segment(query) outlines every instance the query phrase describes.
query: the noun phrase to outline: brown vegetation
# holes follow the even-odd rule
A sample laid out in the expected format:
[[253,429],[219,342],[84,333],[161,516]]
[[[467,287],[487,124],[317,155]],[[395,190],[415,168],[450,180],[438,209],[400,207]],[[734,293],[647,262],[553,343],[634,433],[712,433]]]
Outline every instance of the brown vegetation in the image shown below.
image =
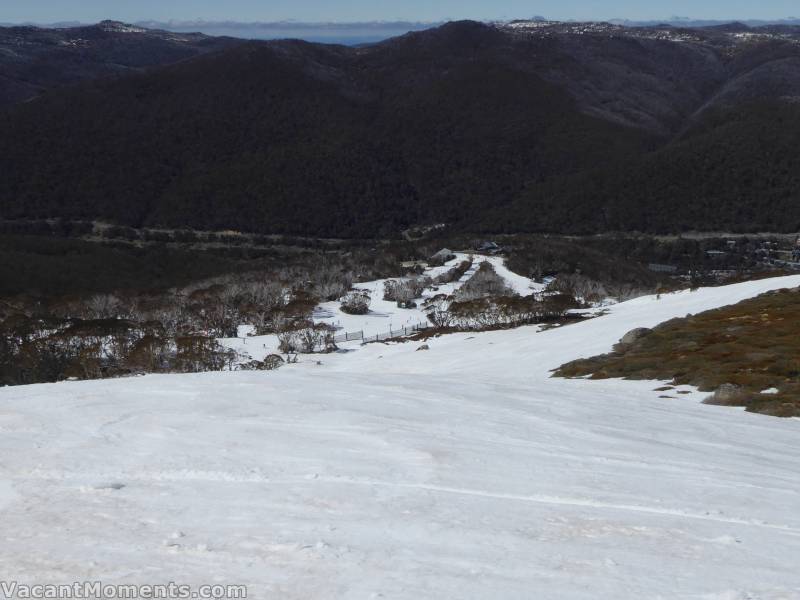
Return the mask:
[[[796,290],[784,290],[770,293],[730,306],[666,322],[628,344],[617,344],[613,353],[568,363],[556,370],[555,376],[576,377],[670,380],[676,385],[694,385],[701,391],[714,392],[706,403],[732,406],[743,406],[749,411],[784,417],[800,416],[800,336],[797,331],[800,320],[800,293]],[[771,387],[779,391],[774,394],[762,393]]]
[[497,274],[493,266],[488,262],[481,262],[474,274],[456,291],[455,297],[458,302],[466,302],[488,297],[510,297],[515,295],[515,292],[509,288],[504,279]]

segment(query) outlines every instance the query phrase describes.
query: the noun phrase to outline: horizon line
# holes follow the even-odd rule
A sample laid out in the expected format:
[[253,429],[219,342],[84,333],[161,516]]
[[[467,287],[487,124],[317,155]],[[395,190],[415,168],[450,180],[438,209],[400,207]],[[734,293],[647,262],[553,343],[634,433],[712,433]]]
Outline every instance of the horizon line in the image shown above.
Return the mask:
[[800,17],[790,16],[770,19],[766,18],[701,18],[679,17],[644,19],[630,19],[623,17],[615,17],[604,19],[552,19],[536,16],[527,18],[493,19],[460,18],[454,17],[430,21],[405,19],[385,20],[339,21],[334,20],[324,21],[306,21],[290,19],[267,21],[214,20],[201,18],[173,19],[164,20],[144,18],[135,20],[127,20],[107,18],[94,21],[72,20],[40,21],[29,20],[19,21],[2,21],[1,25],[24,26],[49,26],[53,27],[88,26],[95,25],[105,22],[116,22],[134,25],[157,24],[182,26],[195,24],[200,25],[272,26],[314,27],[331,26],[365,26],[384,25],[388,26],[405,24],[414,25],[437,25],[461,21],[471,21],[487,23],[539,22],[560,23],[645,23],[649,24],[710,23],[724,24],[729,23],[752,23],[775,24],[787,22],[800,22]]

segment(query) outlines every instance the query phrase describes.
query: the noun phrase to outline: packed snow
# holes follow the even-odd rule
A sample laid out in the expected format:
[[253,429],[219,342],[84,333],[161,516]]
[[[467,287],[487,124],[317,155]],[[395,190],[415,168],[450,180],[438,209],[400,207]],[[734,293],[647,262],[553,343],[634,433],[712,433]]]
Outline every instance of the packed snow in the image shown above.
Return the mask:
[[113,583],[247,584],[250,598],[644,599],[767,600],[800,598],[800,420],[784,420],[701,404],[699,393],[659,399],[658,382],[567,380],[550,378],[550,370],[567,361],[604,352],[627,331],[746,299],[768,290],[800,285],[800,275],[639,299],[615,305],[603,316],[544,332],[537,328],[432,337],[425,352],[415,343],[352,345],[339,354],[311,357],[273,372],[229,372],[51,384],[0,389],[0,577],[28,583],[68,583],[90,579]]

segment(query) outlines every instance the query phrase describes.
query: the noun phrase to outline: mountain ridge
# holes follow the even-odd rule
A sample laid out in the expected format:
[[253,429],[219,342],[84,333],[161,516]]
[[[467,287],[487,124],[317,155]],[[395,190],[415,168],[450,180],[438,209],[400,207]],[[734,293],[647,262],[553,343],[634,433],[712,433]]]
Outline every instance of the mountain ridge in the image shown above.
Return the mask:
[[85,83],[0,114],[7,135],[0,142],[0,168],[11,175],[0,182],[0,199],[7,217],[103,218],[129,225],[164,225],[342,237],[389,235],[415,223],[442,222],[471,230],[588,233],[611,230],[672,231],[762,228],[783,231],[800,227],[795,151],[800,91],[800,28],[729,29],[625,28],[611,24],[531,22],[494,25],[466,21],[406,35],[359,48],[294,41],[250,42],[123,78]]
[[0,108],[30,100],[54,88],[100,78],[120,75],[175,62],[242,43],[236,40],[211,37],[196,33],[180,34],[172,32],[145,28],[117,21],[106,20],[96,24],[61,28],[47,28],[32,26],[0,26]]

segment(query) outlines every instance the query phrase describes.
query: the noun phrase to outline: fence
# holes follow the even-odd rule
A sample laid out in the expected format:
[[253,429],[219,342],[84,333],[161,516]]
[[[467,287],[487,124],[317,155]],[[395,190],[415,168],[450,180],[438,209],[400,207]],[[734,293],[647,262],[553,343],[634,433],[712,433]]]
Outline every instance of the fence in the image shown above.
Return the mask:
[[374,335],[365,336],[363,331],[355,332],[348,332],[334,336],[334,343],[360,340],[364,343],[380,341],[393,338],[412,334],[422,330],[427,329],[430,325],[426,323],[419,323],[411,326],[406,326],[402,328]]
[[342,334],[334,336],[333,340],[336,343],[342,342],[359,340],[363,340],[364,336],[363,331],[357,332],[349,332]]

